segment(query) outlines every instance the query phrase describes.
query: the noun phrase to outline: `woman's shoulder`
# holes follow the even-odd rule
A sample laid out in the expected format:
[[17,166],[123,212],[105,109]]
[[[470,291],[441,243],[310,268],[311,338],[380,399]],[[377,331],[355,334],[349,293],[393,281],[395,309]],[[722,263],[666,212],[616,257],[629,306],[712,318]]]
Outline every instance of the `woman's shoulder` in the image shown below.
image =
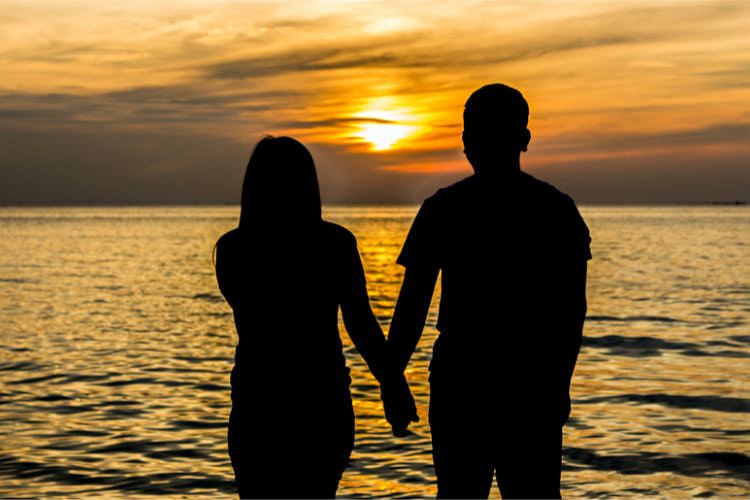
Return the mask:
[[338,224],[323,220],[322,223],[322,231],[325,236],[331,239],[332,243],[346,245],[356,244],[356,239],[353,233],[346,228]]
[[240,245],[241,236],[240,235],[239,228],[235,228],[229,231],[228,231],[219,237],[215,245],[215,254],[218,259],[229,257],[237,252]]
[[221,236],[219,238],[216,243],[217,247],[222,246],[236,244],[239,240],[240,236],[239,232],[239,228],[235,228],[228,231]]

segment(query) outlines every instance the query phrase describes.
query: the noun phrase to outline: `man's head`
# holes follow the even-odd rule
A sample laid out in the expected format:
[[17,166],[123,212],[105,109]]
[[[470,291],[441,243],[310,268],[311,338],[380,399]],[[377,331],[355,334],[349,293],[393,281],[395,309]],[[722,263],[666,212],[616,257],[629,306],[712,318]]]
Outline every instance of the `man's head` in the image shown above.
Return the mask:
[[508,168],[517,168],[520,151],[526,151],[531,136],[527,127],[529,111],[527,102],[518,90],[502,84],[489,84],[475,91],[466,102],[463,116],[464,120],[463,142],[465,155],[477,173],[484,172],[490,173],[494,170]]

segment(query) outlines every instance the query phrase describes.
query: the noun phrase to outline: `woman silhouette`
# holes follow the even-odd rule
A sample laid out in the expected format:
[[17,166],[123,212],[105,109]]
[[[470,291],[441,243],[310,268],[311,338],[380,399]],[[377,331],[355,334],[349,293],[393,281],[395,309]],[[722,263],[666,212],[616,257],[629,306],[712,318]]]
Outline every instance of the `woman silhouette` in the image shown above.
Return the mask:
[[322,220],[319,188],[312,156],[302,144],[289,137],[267,137],[259,142],[249,160],[243,184],[239,226],[220,237],[216,249],[216,273],[221,292],[233,310],[239,338],[231,377],[232,403],[228,432],[229,450],[240,497],[333,498],[354,444],[354,418],[349,390],[350,380],[338,331],[338,306],[350,337],[380,384],[388,418],[396,430],[395,420],[416,419],[416,411],[403,375],[391,368],[383,333],[371,310],[365,284],[365,278],[354,236],[342,227]]

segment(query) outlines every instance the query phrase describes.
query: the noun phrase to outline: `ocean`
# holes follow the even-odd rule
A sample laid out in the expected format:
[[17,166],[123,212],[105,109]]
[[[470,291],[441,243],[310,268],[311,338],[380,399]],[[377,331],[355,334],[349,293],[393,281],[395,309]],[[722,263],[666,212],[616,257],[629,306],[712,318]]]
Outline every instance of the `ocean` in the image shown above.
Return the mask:
[[[212,247],[219,235],[236,225],[238,206],[167,207],[0,208],[0,497],[85,496],[131,497],[208,495],[229,498],[236,494],[225,440],[229,406],[229,377],[237,338],[230,310],[217,289],[212,266]],[[583,207],[579,208],[591,230],[593,260],[589,264],[588,311],[583,346],[574,377],[572,418],[566,427],[562,482],[565,497],[746,497],[750,495],[750,207]],[[416,396],[421,419],[408,439],[393,438],[382,414],[378,388],[341,325],[341,334],[352,375],[352,391],[357,419],[355,448],[338,493],[345,497],[435,496],[428,421],[427,365],[434,340],[438,289],[421,342],[406,373]],[[325,207],[325,218],[348,227],[358,238],[374,312],[386,331],[403,273],[394,262],[417,207]],[[299,422],[317,409],[300,407]],[[283,367],[285,352],[270,353]]]

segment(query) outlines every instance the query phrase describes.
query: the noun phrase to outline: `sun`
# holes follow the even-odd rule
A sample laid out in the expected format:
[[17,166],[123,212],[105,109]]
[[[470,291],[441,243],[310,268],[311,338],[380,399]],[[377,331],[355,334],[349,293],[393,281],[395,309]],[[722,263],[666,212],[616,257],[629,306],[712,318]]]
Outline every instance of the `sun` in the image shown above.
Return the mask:
[[370,144],[371,151],[386,151],[394,148],[403,140],[414,135],[419,129],[411,117],[408,109],[394,107],[392,98],[378,98],[369,102],[365,109],[352,115],[356,122],[354,136]]
[[391,149],[400,141],[413,133],[417,127],[406,125],[373,122],[375,123],[363,123],[358,126],[359,128],[355,135],[371,144],[372,151],[383,151]]

